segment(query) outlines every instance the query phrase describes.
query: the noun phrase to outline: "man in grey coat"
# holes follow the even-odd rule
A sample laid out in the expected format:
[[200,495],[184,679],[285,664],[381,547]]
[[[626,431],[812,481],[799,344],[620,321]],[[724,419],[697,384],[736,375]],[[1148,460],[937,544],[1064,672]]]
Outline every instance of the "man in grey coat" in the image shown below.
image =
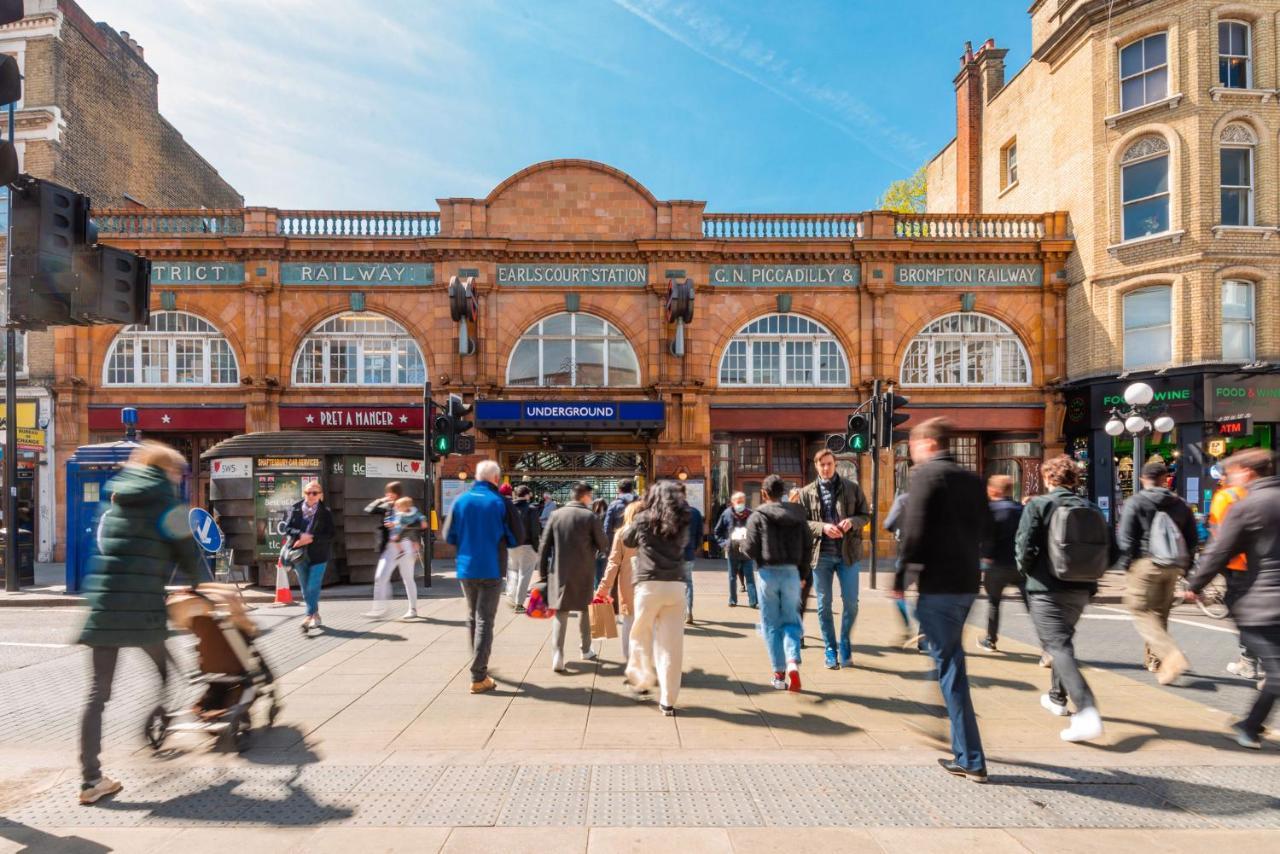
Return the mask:
[[595,587],[595,562],[597,552],[608,552],[610,547],[604,535],[600,520],[590,509],[593,490],[586,482],[576,482],[572,489],[572,500],[552,513],[543,532],[539,548],[539,581],[546,583],[548,607],[555,610],[552,640],[554,672],[565,672],[564,645],[570,611],[578,611],[582,658],[588,661],[595,659],[596,654],[592,647],[589,610]]

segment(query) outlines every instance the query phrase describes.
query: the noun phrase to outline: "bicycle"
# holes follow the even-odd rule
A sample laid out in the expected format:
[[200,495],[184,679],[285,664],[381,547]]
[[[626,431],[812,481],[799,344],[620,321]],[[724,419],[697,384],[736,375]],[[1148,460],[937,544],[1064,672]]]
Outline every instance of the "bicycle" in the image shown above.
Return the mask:
[[[1215,576],[1199,593],[1195,603],[1204,615],[1217,620],[1225,619],[1228,615],[1228,610],[1225,600],[1226,589],[1225,582],[1221,576]],[[1174,605],[1186,603],[1185,595],[1187,588],[1187,582],[1185,577],[1181,577],[1176,582],[1173,600]]]

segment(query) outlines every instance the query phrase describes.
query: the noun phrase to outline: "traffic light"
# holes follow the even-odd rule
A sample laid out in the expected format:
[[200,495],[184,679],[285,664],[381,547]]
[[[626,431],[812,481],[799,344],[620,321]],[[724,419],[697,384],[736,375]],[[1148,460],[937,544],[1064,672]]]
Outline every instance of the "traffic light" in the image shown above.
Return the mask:
[[[0,105],[14,104],[21,99],[22,88],[20,71],[16,59],[11,55],[6,54],[0,57]],[[19,177],[19,168],[16,145],[12,139],[5,138],[0,144],[0,184],[8,185]],[[18,19],[6,20],[11,12],[3,7],[13,3],[0,3],[0,25],[11,23]],[[20,20],[22,8],[20,1],[16,12]]]
[[73,323],[71,305],[76,285],[75,267],[77,250],[96,242],[96,230],[89,222],[89,198],[48,181],[25,178],[16,183],[12,192],[12,269],[10,281],[10,322],[19,328],[42,328],[49,325],[68,325]]
[[880,447],[891,447],[898,442],[905,441],[910,437],[908,431],[901,431],[894,429],[909,420],[910,414],[902,411],[909,405],[909,398],[890,392],[885,392],[880,410],[881,422],[879,426]]
[[149,320],[149,294],[152,264],[150,260],[113,247],[99,246],[84,249],[76,254],[77,284],[72,296],[71,311],[73,320],[78,323],[113,323],[146,325]]
[[473,427],[473,422],[464,417],[472,411],[472,406],[465,403],[459,394],[451,394],[443,412],[436,416],[434,422],[434,434],[432,442],[432,452],[441,457],[457,454],[468,454],[474,452],[474,436],[463,435]]
[[845,438],[846,450],[852,453],[861,454],[870,450],[872,437],[871,420],[866,414],[856,413],[849,417],[847,424],[847,430]]

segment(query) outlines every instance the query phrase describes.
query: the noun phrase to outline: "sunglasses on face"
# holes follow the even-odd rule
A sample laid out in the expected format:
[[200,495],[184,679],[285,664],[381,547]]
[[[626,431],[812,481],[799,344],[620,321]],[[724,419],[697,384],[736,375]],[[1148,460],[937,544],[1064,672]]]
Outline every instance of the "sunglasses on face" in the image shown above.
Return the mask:
[[322,494],[318,491],[312,490],[311,491],[307,491],[303,494],[310,495],[318,495]]

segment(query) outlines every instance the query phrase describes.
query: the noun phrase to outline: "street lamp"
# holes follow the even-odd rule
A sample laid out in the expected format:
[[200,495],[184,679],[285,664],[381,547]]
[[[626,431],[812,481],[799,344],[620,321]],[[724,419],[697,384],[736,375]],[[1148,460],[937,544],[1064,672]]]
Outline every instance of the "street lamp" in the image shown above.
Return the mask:
[[1118,407],[1111,409],[1109,420],[1104,424],[1104,431],[1114,439],[1126,432],[1132,435],[1135,473],[1141,468],[1144,455],[1143,438],[1147,433],[1154,432],[1166,434],[1172,431],[1175,426],[1173,418],[1163,411],[1153,413],[1154,390],[1145,382],[1137,382],[1128,386],[1122,395],[1129,408],[1123,410]]

